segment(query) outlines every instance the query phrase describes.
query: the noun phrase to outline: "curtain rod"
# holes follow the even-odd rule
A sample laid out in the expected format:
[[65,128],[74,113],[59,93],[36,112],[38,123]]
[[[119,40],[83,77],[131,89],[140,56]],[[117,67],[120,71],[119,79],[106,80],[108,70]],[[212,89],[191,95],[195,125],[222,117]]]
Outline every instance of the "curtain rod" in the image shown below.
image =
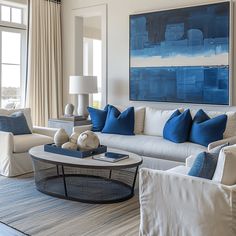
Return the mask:
[[61,0],[48,0],[46,1],[53,2],[59,4],[61,4]]

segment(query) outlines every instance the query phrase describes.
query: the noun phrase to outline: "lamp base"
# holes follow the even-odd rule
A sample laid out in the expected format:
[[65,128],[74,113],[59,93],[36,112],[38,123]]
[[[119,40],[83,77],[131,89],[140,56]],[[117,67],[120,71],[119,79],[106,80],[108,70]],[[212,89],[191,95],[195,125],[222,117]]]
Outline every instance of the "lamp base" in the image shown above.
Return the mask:
[[87,94],[79,94],[78,97],[78,115],[87,118],[89,114],[87,110],[87,108],[89,105],[89,95]]

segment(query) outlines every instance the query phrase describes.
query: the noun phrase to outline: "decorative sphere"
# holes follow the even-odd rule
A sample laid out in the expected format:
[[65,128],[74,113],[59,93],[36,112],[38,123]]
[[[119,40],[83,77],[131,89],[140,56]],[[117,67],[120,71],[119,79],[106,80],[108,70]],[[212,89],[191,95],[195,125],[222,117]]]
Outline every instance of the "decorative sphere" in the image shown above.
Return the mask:
[[98,148],[98,147],[100,144],[99,138],[98,137],[94,132],[90,131],[86,131],[82,133],[81,133],[79,137],[78,136],[77,144],[80,150],[89,150]]

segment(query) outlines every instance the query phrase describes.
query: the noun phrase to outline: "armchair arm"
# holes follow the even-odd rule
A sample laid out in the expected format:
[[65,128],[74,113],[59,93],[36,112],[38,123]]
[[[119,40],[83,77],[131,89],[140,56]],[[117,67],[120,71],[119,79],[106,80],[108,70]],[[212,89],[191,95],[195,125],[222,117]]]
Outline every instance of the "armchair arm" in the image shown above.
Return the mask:
[[13,134],[9,132],[6,132],[0,131],[0,145],[1,149],[0,154],[0,174],[6,176],[10,176],[11,174],[12,168],[11,162],[12,153],[13,155],[14,145]]
[[186,167],[190,167],[191,168],[197,156],[198,155],[190,155],[192,156],[187,157],[185,163],[185,165]]
[[189,176],[175,174],[157,170],[145,169],[140,169],[140,209],[141,214],[140,231],[140,235],[163,235],[201,235],[208,236],[212,235],[216,236],[225,235],[229,236],[236,235],[236,225],[234,224],[236,216],[236,186],[225,186],[212,181]]
[[92,125],[84,125],[82,126],[76,126],[73,128],[73,132],[80,134],[85,131],[90,130],[92,130]]
[[38,126],[34,126],[33,129],[33,133],[35,133],[48,136],[53,138],[55,134],[59,129],[55,128],[42,127]]
[[0,142],[1,150],[0,155],[1,157],[5,155],[10,154],[13,152],[14,144],[13,137],[14,137],[12,133],[10,132],[6,132],[0,131]]
[[208,145],[208,151],[218,146],[222,145],[226,143],[229,143],[231,145],[236,144],[236,136],[232,136],[234,137],[231,137],[220,140],[213,142]]

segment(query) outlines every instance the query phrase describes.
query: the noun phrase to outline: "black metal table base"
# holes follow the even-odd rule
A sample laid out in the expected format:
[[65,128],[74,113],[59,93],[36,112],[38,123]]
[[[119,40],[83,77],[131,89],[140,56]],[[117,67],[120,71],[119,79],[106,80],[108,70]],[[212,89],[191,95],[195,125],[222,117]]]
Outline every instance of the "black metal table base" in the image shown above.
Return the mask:
[[107,178],[92,175],[74,174],[66,174],[62,165],[61,174],[57,171],[57,175],[44,178],[36,182],[36,186],[39,191],[52,196],[60,198],[65,199],[87,203],[97,204],[114,203],[124,201],[129,199],[133,197],[134,193],[134,188],[138,170],[137,167],[135,172],[132,186],[125,183],[111,178],[111,172]]

